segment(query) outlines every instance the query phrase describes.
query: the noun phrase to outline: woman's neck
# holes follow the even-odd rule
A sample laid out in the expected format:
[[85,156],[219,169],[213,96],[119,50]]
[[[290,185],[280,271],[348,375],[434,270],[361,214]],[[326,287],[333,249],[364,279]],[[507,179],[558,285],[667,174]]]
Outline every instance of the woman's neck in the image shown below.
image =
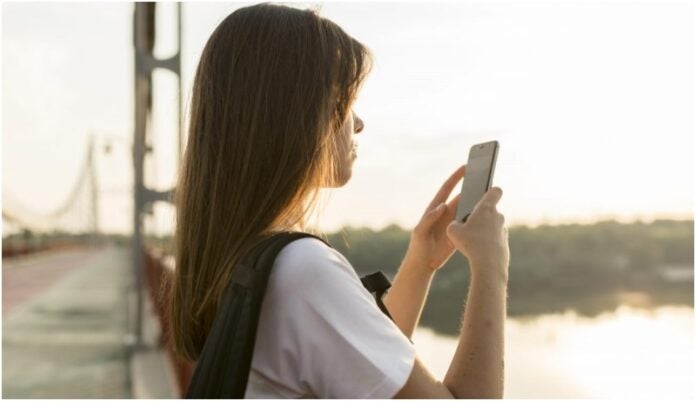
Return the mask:
[[277,225],[270,227],[267,231],[271,233],[284,232],[290,231],[294,232],[301,231],[301,229],[298,224],[293,225],[289,225],[285,224],[287,225]]

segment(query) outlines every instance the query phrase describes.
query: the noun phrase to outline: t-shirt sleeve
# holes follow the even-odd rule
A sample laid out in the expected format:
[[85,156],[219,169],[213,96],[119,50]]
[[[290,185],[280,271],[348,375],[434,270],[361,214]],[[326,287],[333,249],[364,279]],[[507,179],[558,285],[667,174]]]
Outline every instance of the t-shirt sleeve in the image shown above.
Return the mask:
[[294,293],[288,296],[288,311],[291,315],[289,333],[295,333],[294,341],[297,346],[298,377],[302,385],[321,398],[392,398],[404,385],[412,370],[416,353],[414,346],[394,323],[379,309],[373,296],[366,290],[349,262],[337,251],[314,239],[301,239],[305,246],[300,253],[297,246],[289,267],[295,269],[291,284],[285,288],[292,288]]

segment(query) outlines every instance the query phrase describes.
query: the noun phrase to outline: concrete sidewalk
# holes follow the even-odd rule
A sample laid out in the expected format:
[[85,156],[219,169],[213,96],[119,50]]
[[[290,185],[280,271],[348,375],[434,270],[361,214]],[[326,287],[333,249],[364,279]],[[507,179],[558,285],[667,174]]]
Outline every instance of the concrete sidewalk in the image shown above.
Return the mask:
[[92,247],[84,247],[60,250],[50,250],[8,258],[2,258],[2,316],[3,320],[12,314],[16,308],[20,307],[28,301],[50,288],[71,272],[84,266],[90,257],[99,257],[100,253]]
[[2,354],[3,398],[133,398],[130,375],[130,357],[127,336],[131,329],[129,311],[130,307],[132,276],[130,249],[114,247],[97,250],[81,261],[83,265],[68,273],[47,289],[20,305],[3,322],[3,350]]

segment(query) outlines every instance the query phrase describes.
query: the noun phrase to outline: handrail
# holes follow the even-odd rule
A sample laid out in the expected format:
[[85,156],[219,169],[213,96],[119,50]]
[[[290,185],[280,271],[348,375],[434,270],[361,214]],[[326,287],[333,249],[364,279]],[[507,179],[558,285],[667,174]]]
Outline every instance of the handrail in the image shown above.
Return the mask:
[[166,255],[162,250],[155,248],[148,248],[145,252],[145,269],[146,287],[149,293],[158,317],[161,329],[159,342],[159,346],[166,354],[176,376],[178,386],[177,391],[180,396],[183,397],[190,381],[195,365],[195,364],[183,359],[176,355],[173,348],[171,333],[171,329],[167,308],[170,301],[170,295],[169,291],[174,278],[174,269],[173,260]]

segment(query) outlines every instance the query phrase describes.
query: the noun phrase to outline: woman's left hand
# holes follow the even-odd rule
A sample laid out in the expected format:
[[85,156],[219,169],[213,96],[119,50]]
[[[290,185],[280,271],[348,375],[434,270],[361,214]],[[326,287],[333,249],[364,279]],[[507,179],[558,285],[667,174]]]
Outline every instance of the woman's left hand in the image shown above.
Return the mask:
[[446,235],[446,227],[454,220],[459,199],[461,194],[457,195],[447,203],[447,199],[454,188],[464,176],[466,169],[466,165],[462,165],[446,180],[425,211],[418,224],[414,227],[405,260],[418,266],[422,266],[435,272],[447,262],[454,252],[455,248]]

